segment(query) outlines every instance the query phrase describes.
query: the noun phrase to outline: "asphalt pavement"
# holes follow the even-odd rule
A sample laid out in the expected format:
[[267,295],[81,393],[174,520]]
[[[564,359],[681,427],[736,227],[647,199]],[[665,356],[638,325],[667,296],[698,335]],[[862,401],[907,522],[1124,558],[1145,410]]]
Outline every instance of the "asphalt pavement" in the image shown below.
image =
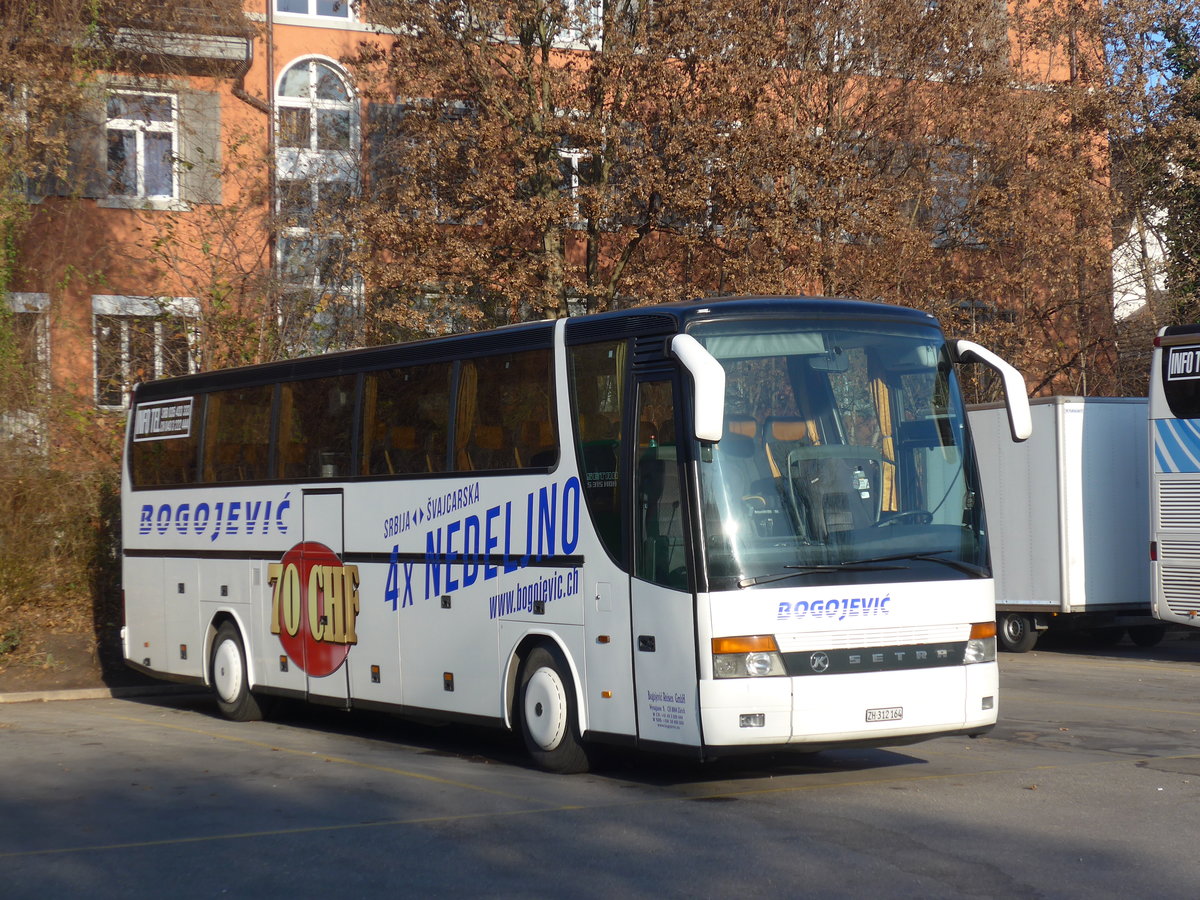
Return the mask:
[[3,896],[366,897],[438,893],[464,896],[681,897],[1195,897],[1200,873],[1195,837],[1200,831],[1200,641],[1172,640],[1150,651],[1123,645],[1102,651],[1066,645],[1001,657],[1000,725],[978,740],[942,739],[901,748],[731,759],[703,765],[636,753],[609,754],[586,776],[552,776],[529,767],[518,741],[503,733],[302,706],[284,706],[271,721],[239,724],[218,718],[209,697],[192,693],[0,705],[0,863]]

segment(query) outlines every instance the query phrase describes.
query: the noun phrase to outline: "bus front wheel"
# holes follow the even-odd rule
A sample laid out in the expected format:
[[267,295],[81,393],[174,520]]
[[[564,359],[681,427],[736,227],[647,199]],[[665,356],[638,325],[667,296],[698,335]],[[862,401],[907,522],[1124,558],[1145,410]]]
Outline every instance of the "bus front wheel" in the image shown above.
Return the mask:
[[585,772],[588,768],[588,759],[579,737],[574,685],[567,665],[558,652],[545,646],[535,646],[522,664],[517,701],[517,709],[523,738],[530,755],[541,768],[563,774]]
[[210,671],[210,680],[221,714],[232,721],[253,721],[263,718],[262,711],[258,701],[249,689],[248,669],[243,643],[238,629],[233,623],[226,621],[219,627],[213,647]]

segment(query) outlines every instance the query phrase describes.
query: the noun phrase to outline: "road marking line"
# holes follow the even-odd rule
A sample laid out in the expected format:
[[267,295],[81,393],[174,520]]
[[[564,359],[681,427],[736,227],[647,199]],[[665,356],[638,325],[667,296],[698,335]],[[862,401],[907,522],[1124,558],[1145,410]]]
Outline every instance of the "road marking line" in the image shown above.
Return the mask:
[[559,812],[585,809],[577,806],[560,806],[499,812],[493,811],[440,816],[304,827],[177,838],[87,846],[41,849],[0,853],[0,859],[7,859],[45,855],[57,855],[137,849],[255,838],[324,833],[360,829],[429,824],[441,824],[481,818],[500,818],[550,812]]

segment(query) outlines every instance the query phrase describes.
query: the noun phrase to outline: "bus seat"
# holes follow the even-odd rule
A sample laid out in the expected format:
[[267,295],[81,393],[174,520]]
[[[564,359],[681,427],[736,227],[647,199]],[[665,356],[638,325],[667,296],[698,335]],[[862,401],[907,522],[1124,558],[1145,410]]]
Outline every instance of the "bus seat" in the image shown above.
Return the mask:
[[366,440],[367,444],[363,458],[361,474],[394,474],[394,467],[391,459],[387,452],[388,446],[388,426],[383,422],[377,422],[371,427]]
[[755,448],[753,440],[744,435],[727,431],[717,446],[717,452],[714,458],[719,461],[720,479],[726,484],[730,498],[745,498],[750,491],[750,486],[755,479],[753,459]]
[[505,457],[503,450],[505,441],[503,428],[499,425],[477,423],[472,430],[471,439],[466,449],[467,462],[469,470],[485,470],[511,468],[511,459]]
[[308,465],[308,443],[303,441],[285,441],[280,443],[278,452],[279,460],[279,478],[303,478],[309,476]]
[[726,479],[731,489],[731,496],[739,498],[745,502],[760,506],[766,503],[764,492],[773,487],[767,474],[759,446],[750,436],[729,429],[718,445],[722,477]]
[[720,477],[728,486],[729,515],[742,522],[748,529],[746,533],[766,537],[773,535],[782,526],[785,500],[781,496],[781,485],[771,475],[762,446],[752,435],[757,433],[754,420],[750,419],[744,424],[737,421],[729,422],[722,440],[718,443],[715,458],[720,467]]
[[[423,471],[426,465],[425,456],[418,447],[417,431],[414,426],[390,426],[382,429],[378,451],[388,474],[405,474]],[[372,469],[378,474],[383,471],[377,463]]]
[[881,492],[881,461],[879,451],[873,448],[855,446],[827,445],[795,448],[789,452],[787,463],[789,489],[798,505],[807,511],[811,532],[819,539],[825,539],[831,534],[875,525],[879,517]]
[[221,482],[242,480],[243,450],[243,445],[236,442],[229,442],[217,445],[215,456],[215,464],[213,468],[213,480]]
[[579,414],[577,421],[577,430],[579,437],[582,442],[604,439],[617,439],[620,432],[619,423],[602,414]]
[[799,416],[776,416],[767,418],[763,430],[763,446],[771,477],[782,478],[790,451],[798,446],[813,444],[808,420]]
[[752,440],[757,439],[757,420],[751,416],[730,416],[726,418],[725,427],[726,434],[735,434],[744,436]]
[[553,423],[545,420],[529,420],[521,423],[517,428],[514,444],[514,456],[518,468],[552,464],[555,453],[556,439]]
[[242,468],[241,477],[250,480],[266,479],[268,475],[268,447],[266,443],[253,442],[243,445],[242,452]]

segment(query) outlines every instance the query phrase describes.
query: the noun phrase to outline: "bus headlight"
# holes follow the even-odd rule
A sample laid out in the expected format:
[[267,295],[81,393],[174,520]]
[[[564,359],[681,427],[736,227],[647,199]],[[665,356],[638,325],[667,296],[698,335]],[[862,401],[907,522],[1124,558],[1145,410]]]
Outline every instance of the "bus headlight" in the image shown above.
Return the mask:
[[970,636],[965,651],[964,664],[991,662],[996,661],[996,622],[976,623],[972,625]]
[[714,677],[719,678],[782,676],[787,674],[774,635],[755,635],[749,636],[714,638],[712,644]]

